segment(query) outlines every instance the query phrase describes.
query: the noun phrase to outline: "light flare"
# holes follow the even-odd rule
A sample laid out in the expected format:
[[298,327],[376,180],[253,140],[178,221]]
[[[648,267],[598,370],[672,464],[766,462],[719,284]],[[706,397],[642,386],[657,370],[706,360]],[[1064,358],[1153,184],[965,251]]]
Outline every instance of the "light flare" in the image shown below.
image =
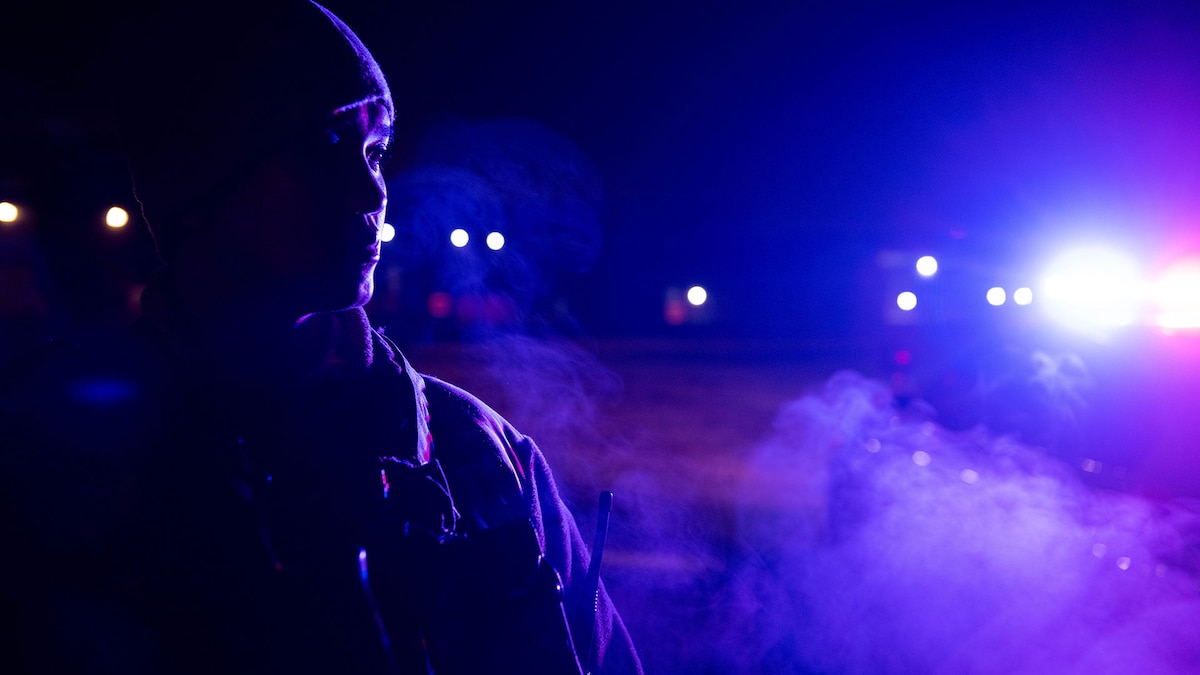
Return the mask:
[[106,212],[104,221],[106,225],[111,228],[117,229],[125,227],[129,221],[129,215],[126,210],[118,206],[113,206]]
[[19,216],[19,210],[17,206],[9,202],[0,202],[0,222],[5,223],[12,223],[16,221]]
[[924,277],[929,277],[935,275],[938,269],[938,261],[932,256],[927,255],[919,258],[916,263],[916,269],[919,274]]
[[1053,262],[1043,284],[1044,306],[1053,317],[1068,327],[1085,331],[1121,327],[1133,324],[1138,318],[1144,287],[1136,264],[1120,252],[1105,248],[1094,247],[1071,251]]
[[1160,330],[1167,333],[1200,330],[1200,258],[1190,258],[1177,263],[1168,268],[1150,289],[1151,300],[1154,306],[1154,322]]
[[993,306],[1000,306],[1005,304],[1007,297],[1005,289],[1000,287],[991,287],[986,294],[986,299],[989,304]]

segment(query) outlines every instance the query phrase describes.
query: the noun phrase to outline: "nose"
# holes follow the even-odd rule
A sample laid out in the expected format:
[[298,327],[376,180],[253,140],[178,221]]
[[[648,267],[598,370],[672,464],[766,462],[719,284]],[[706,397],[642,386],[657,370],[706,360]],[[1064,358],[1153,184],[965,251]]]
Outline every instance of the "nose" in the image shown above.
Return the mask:
[[349,175],[350,183],[347,193],[349,202],[348,206],[354,213],[366,216],[378,216],[378,220],[382,222],[387,203],[387,196],[386,185],[381,174],[370,166],[364,158],[361,165]]

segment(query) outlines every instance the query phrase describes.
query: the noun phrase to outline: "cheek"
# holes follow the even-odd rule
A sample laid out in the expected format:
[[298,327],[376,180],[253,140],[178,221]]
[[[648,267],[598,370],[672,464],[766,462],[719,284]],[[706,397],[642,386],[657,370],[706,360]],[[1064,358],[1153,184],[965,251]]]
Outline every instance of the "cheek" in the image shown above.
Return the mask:
[[313,266],[337,254],[335,240],[331,233],[329,210],[323,203],[321,186],[298,180],[294,178],[290,180],[278,179],[267,193],[270,199],[265,200],[265,209],[258,214],[260,218],[258,244],[262,253],[269,259],[280,265]]

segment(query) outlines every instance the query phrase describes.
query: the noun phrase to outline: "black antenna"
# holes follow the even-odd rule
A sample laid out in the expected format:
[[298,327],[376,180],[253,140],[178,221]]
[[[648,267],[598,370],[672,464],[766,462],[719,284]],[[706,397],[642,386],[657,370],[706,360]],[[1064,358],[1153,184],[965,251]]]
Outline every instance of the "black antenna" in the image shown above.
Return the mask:
[[613,503],[613,492],[604,490],[599,497],[598,519],[594,545],[592,549],[587,579],[587,590],[592,602],[591,636],[589,643],[585,669],[587,675],[595,673],[598,668],[598,649],[596,637],[599,600],[599,575]]

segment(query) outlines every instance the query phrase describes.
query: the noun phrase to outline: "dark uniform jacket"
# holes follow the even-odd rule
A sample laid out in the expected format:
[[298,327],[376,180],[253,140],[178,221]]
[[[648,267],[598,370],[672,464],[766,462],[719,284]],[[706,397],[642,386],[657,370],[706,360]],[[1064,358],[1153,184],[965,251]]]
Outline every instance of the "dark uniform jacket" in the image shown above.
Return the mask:
[[[300,378],[247,379],[204,358],[172,322],[143,319],[130,336],[79,346],[53,346],[15,364],[0,393],[4,472],[3,539],[10,570],[2,585],[8,630],[0,666],[3,672],[217,673],[568,672],[586,658],[594,627],[602,673],[641,672],[630,639],[603,589],[592,592],[585,546],[538,447],[478,399],[448,383],[418,374],[358,309],[324,316],[321,365]],[[557,598],[560,577],[568,623]]]

